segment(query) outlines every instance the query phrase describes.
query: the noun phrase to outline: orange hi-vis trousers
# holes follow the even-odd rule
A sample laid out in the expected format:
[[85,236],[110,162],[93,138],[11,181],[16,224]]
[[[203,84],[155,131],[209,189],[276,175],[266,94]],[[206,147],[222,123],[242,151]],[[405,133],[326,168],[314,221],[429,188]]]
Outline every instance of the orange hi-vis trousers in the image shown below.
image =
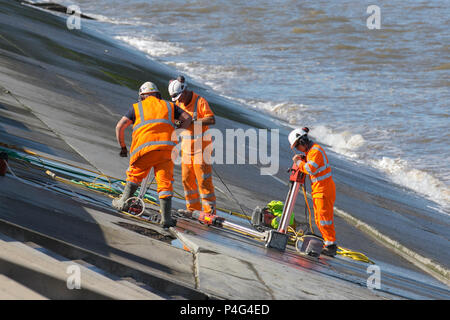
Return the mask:
[[334,244],[336,241],[336,236],[334,224],[334,217],[333,212],[334,204],[336,197],[335,187],[332,179],[329,178],[327,192],[312,193],[314,210],[315,222],[319,229],[324,239],[326,245]]
[[155,179],[157,183],[157,191],[159,198],[165,198],[173,196],[173,171],[174,165],[171,158],[171,150],[153,150],[155,151],[150,151],[140,157],[130,165],[126,173],[127,175],[127,181],[134,182],[132,183],[140,184],[144,178],[148,175],[151,169],[154,168]]
[[212,166],[203,161],[195,161],[195,156],[183,153],[182,170],[182,183],[184,188],[186,203],[186,209],[192,211],[197,210],[201,211],[203,205],[203,211],[209,213],[215,213],[216,203],[216,198],[212,178]]

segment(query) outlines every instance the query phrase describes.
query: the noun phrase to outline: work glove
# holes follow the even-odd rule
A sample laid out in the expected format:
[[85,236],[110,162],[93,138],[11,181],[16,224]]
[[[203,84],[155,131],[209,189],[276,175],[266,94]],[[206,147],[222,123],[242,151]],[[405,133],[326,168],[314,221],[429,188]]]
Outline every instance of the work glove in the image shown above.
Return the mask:
[[128,153],[127,147],[125,146],[121,148],[120,155],[122,157],[127,157]]

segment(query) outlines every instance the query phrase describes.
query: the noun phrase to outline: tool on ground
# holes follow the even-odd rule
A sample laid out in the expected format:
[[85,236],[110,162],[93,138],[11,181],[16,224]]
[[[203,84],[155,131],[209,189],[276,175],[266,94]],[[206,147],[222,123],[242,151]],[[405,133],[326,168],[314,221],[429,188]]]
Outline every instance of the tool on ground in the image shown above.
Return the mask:
[[277,230],[270,230],[268,239],[265,246],[269,248],[273,248],[281,251],[285,251],[289,237],[287,233],[291,216],[294,209],[299,190],[301,186],[304,186],[305,180],[305,174],[300,170],[296,163],[294,163],[290,170],[290,181],[289,192],[288,192],[279,225]]
[[185,216],[185,217],[198,220],[200,223],[221,228],[224,228],[240,232],[262,240],[266,240],[268,235],[267,232],[260,232],[256,230],[245,227],[244,226],[227,221],[224,218],[217,215],[195,210],[194,211],[182,210],[177,211]]
[[[192,211],[182,210],[179,212],[187,217],[195,219],[204,224],[219,227],[223,227],[240,231],[261,239],[265,241],[265,246],[268,248],[273,248],[281,251],[285,250],[290,236],[287,233],[291,216],[292,214],[300,187],[305,184],[305,176],[299,169],[295,162],[291,169],[290,180],[290,188],[285,203],[279,225],[278,230],[272,230],[260,231],[247,228],[227,221],[223,218],[213,214],[208,214],[201,211]],[[259,211],[259,215],[256,214],[252,216],[253,220],[253,224],[262,222],[263,217]],[[312,245],[308,251],[317,254],[315,239],[311,238],[309,241]]]
[[128,209],[127,211],[128,213],[138,217],[142,215],[143,214],[145,210],[145,206],[144,197],[146,193],[149,186],[153,181],[149,183],[149,179],[153,170],[152,168],[146,177],[143,181],[142,181],[139,193],[137,197],[132,197],[127,199],[126,202],[128,205]]
[[[19,148],[15,146],[6,144],[0,142],[0,152],[5,152],[10,159],[14,159],[45,170],[54,179],[63,183],[80,187],[84,187],[107,195],[111,198],[120,194],[121,190],[113,185],[121,183],[124,184],[124,181],[86,168],[81,167],[48,157],[25,148]],[[261,232],[244,227],[240,225],[221,220],[222,218],[216,216],[214,217],[204,215],[201,219],[205,224],[211,221],[211,225],[221,226],[240,233],[268,242],[269,235],[267,231]],[[376,264],[362,253],[358,252],[342,247],[338,247],[337,254],[365,263]],[[289,231],[295,235],[290,240],[296,241],[296,250],[302,253],[306,253],[307,249],[303,249],[303,244],[309,235],[307,232],[293,230],[292,227],[288,226]],[[126,214],[140,221],[157,223],[161,215],[157,214],[144,218],[127,213]],[[157,205],[156,200],[144,192],[145,197],[144,201]],[[243,218],[241,214],[224,209],[217,208],[222,211]],[[50,171],[50,169],[62,175],[71,178],[63,178]],[[194,213],[194,219],[200,218],[201,213]],[[98,199],[90,199],[95,203],[99,203]],[[309,210],[309,208],[304,189],[305,200]],[[292,181],[292,174],[295,167],[291,169],[291,183]],[[146,192],[149,185],[153,183],[153,181],[144,188]],[[178,199],[184,199],[182,195],[178,195]],[[107,203],[105,207],[109,208],[111,204]],[[143,181],[142,186],[147,183]],[[10,171],[14,177],[14,172]],[[311,214],[310,216],[310,226],[311,224]],[[21,177],[17,179],[23,180]]]
[[[314,257],[319,257],[322,251],[323,246],[324,242],[322,238],[316,235],[311,233],[307,233],[300,238],[298,238],[295,245],[298,252]],[[301,244],[300,242],[301,239]]]
[[271,224],[273,220],[277,217],[276,216],[272,214],[272,213],[268,207],[260,208],[258,205],[254,210],[252,214],[251,220],[252,226],[258,229],[259,228],[271,228],[272,226]]

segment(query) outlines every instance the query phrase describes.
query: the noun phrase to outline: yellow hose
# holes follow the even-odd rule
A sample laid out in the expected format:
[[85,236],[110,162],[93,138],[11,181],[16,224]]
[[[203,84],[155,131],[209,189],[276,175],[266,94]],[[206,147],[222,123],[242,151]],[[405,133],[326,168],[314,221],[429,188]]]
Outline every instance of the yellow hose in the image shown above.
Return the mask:
[[311,211],[308,200],[307,199],[306,191],[304,185],[302,185],[302,190],[304,195],[305,201],[309,214],[309,224],[311,232],[315,233],[314,232],[314,230],[312,224]]
[[365,262],[366,263],[375,264],[375,262],[374,262],[367,257],[367,256],[362,253],[348,249],[340,247],[338,247],[337,255],[338,254],[339,254],[345,257],[347,257],[357,261]]
[[[76,166],[70,165],[77,168],[98,174],[98,176],[91,182],[80,181],[79,183],[71,182],[73,181],[58,176],[49,170],[46,170],[46,174],[50,176],[55,180],[68,184],[79,186],[81,185],[85,187],[94,189],[99,192],[104,192],[104,189],[114,194],[114,190],[112,189],[110,179],[118,180],[118,179]],[[337,254],[350,258],[357,261],[374,264],[376,264],[362,253],[338,246]],[[288,226],[288,231],[292,234],[289,238],[289,241],[295,242],[303,237],[303,233],[301,230],[297,232],[290,226]],[[34,152],[22,149],[21,151],[23,151],[38,158],[41,157],[55,162],[59,162],[69,166],[68,164],[61,161],[41,156]],[[307,199],[305,188],[302,188],[309,214],[309,223],[312,232],[312,229],[311,211]],[[218,207],[217,209],[239,217],[249,219],[248,216]],[[101,177],[105,177],[108,181],[108,185],[94,182]],[[142,199],[146,202],[158,206],[160,204],[147,199]],[[175,197],[184,200],[185,198],[179,193],[175,192]],[[1,145],[11,148],[12,146],[1,143],[0,144]],[[114,198],[114,195],[108,194],[109,198]],[[129,214],[128,215],[135,218],[140,218]],[[150,184],[157,184],[154,182]],[[143,219],[139,219],[142,220],[147,220]]]

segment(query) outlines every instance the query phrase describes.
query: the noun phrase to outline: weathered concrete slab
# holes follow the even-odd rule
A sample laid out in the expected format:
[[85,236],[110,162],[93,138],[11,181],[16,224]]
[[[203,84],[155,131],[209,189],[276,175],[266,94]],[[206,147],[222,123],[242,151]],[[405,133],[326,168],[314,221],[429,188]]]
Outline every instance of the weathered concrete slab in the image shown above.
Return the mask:
[[[93,251],[117,261],[132,265],[136,268],[166,277],[170,276],[184,283],[193,285],[193,276],[192,257],[190,253],[165,243],[139,234],[119,226],[119,222],[130,223],[130,221],[105,213],[86,204],[83,205],[77,201],[37,187],[29,185],[8,177],[1,177],[0,190],[0,217],[22,226]],[[134,225],[140,222],[133,222]]]
[[[44,296],[54,299],[74,299],[79,298],[120,299],[124,300],[133,299],[162,299],[159,295],[144,290],[131,284],[126,286],[91,270],[73,261],[60,261],[13,239],[0,234],[0,266],[2,273],[13,279],[33,288]],[[68,278],[79,273],[75,273],[79,271],[80,289],[69,288],[67,284],[73,285],[73,280]],[[20,266],[16,269],[12,267]]]
[[220,291],[231,299],[244,299],[249,296],[259,299],[417,299],[450,299],[450,291],[443,285],[431,278],[422,278],[420,274],[384,263],[376,264],[373,268],[378,268],[380,275],[380,288],[373,290],[368,289],[367,282],[373,273],[370,264],[339,256],[333,258],[322,256],[318,259],[300,255],[290,245],[284,253],[271,249],[266,249],[263,242],[243,236],[234,232],[200,225],[195,222],[183,220],[172,231],[195,255],[197,282],[200,289],[213,293]]
[[40,294],[39,294],[16,281],[3,275],[0,275],[0,300],[48,300]]
[[[238,237],[225,239],[225,233],[206,239],[202,233],[215,233],[214,230],[195,233],[189,224],[183,224],[182,227],[173,230],[182,242],[191,247],[196,256],[196,270],[198,285],[202,290],[215,294],[219,292],[228,299],[278,299],[282,300],[319,299],[381,299],[386,297],[393,298],[394,296],[374,292],[363,287],[339,278],[339,274],[334,274],[334,277],[320,271],[327,268],[326,264],[307,258],[296,257],[291,254],[292,259],[298,259],[297,263],[286,263],[281,257],[283,253],[264,248],[264,244],[259,242]],[[240,245],[248,250],[236,250]],[[229,244],[234,241],[234,245]]]

